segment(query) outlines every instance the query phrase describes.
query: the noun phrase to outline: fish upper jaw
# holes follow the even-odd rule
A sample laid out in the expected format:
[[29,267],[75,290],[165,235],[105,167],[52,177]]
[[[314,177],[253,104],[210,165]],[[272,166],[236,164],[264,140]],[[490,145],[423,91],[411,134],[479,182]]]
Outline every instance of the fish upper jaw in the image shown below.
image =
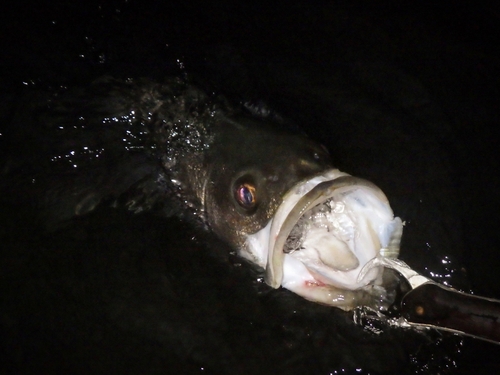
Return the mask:
[[247,237],[245,249],[239,253],[254,263],[266,269],[266,283],[275,288],[282,286],[310,300],[347,309],[357,306],[357,291],[370,288],[379,283],[381,269],[377,267],[371,269],[360,278],[360,272],[370,260],[380,255],[395,257],[399,254],[399,244],[402,233],[402,223],[399,218],[395,218],[386,197],[378,187],[368,181],[351,176],[335,168],[296,185],[286,193],[276,213],[265,228]]

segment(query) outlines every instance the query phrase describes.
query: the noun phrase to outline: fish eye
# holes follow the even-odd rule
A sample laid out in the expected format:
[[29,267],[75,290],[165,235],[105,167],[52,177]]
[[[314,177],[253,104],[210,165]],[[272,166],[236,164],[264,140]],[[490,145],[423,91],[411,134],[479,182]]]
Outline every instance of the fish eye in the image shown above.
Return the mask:
[[256,189],[254,185],[250,183],[246,182],[247,183],[240,183],[236,185],[235,193],[235,198],[239,205],[245,209],[249,210],[255,207],[257,202],[256,193]]

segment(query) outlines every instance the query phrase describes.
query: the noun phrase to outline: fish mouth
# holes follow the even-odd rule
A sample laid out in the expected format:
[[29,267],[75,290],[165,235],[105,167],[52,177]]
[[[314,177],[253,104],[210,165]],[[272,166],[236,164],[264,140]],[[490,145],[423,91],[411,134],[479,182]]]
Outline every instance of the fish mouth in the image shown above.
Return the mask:
[[275,289],[282,286],[295,292],[310,300],[336,305],[352,291],[359,290],[375,282],[380,275],[380,269],[375,267],[360,275],[362,269],[371,260],[379,256],[395,257],[399,256],[399,245],[402,232],[402,221],[397,217],[395,218],[387,198],[380,188],[366,180],[352,176],[334,169],[298,184],[288,191],[268,226],[263,229],[267,234],[257,233],[267,250],[262,253],[265,270],[265,282]]

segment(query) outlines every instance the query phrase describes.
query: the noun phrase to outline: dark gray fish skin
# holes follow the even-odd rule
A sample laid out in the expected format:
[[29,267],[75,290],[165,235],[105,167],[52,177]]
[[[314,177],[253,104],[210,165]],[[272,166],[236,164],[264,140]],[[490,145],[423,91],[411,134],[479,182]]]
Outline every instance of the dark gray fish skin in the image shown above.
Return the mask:
[[[50,94],[34,92],[13,117],[12,124],[4,132],[8,141],[7,161],[2,164],[2,199],[32,204],[37,211],[43,212],[43,221],[48,226],[56,226],[62,221],[90,212],[103,202],[127,206],[131,211],[159,210],[168,215],[173,213],[199,219],[232,246],[242,246],[246,234],[253,233],[265,226],[281,201],[281,196],[297,182],[331,167],[329,156],[323,147],[304,136],[273,128],[269,120],[261,118],[229,104],[222,98],[209,95],[181,79],[173,78],[160,83],[142,79],[119,80],[104,76],[85,88],[53,90]],[[255,203],[251,209],[245,209],[236,200],[234,190],[244,182],[255,186]]]
[[[215,127],[214,146],[207,152],[202,169],[208,172],[204,196],[199,198],[204,204],[209,224],[218,235],[234,245],[242,246],[247,234],[255,233],[266,225],[275,212],[281,201],[282,196],[297,182],[314,175],[330,167],[328,155],[320,145],[303,136],[270,130],[250,119],[241,118],[234,120],[224,119]],[[235,199],[233,191],[246,182],[255,186],[256,202],[255,207],[250,210],[241,207]]]

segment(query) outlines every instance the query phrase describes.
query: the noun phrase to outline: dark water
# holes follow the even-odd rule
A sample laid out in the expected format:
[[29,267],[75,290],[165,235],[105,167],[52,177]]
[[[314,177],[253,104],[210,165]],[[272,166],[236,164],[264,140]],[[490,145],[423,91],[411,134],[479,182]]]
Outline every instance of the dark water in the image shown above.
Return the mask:
[[[390,1],[371,6],[355,2],[325,2],[318,5],[290,4],[283,6],[219,2],[212,4],[117,1],[109,2],[22,4],[4,13],[2,47],[0,154],[4,159],[16,151],[8,141],[8,125],[22,110],[27,90],[85,86],[99,76],[160,79],[167,75],[186,75],[201,86],[236,100],[248,100],[258,106],[265,103],[328,147],[339,169],[374,181],[386,192],[396,213],[407,221],[401,257],[417,270],[440,281],[479,294],[500,298],[497,219],[499,204],[496,142],[499,96],[499,7],[447,2],[426,9]],[[226,244],[179,219],[102,207],[47,233],[20,204],[1,203],[1,369],[8,373],[99,373],[380,374],[495,373],[500,366],[498,346],[431,332],[423,334],[375,322],[363,328],[352,323],[352,314],[307,302],[284,290],[273,291],[259,281],[259,273],[232,254]],[[26,123],[19,131],[28,136],[36,124]]]

